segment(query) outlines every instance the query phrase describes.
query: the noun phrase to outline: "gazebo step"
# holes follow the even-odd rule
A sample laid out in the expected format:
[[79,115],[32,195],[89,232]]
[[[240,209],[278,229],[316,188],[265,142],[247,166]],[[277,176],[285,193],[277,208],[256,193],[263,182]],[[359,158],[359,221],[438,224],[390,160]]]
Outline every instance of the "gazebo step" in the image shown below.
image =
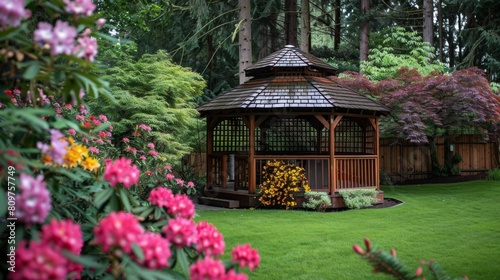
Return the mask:
[[239,205],[239,201],[235,200],[224,199],[208,197],[199,197],[199,201],[203,204],[207,205],[214,206],[229,208],[237,208],[241,205]]

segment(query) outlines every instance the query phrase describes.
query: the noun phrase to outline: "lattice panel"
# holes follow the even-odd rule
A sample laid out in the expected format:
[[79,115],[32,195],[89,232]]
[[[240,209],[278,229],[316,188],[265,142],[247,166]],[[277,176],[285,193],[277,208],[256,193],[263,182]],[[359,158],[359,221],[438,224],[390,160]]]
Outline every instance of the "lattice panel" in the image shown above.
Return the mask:
[[276,118],[269,119],[264,126],[256,129],[256,151],[270,153],[287,153],[291,152],[298,153],[317,153],[319,144],[317,130],[313,127],[309,121],[299,118]]
[[244,152],[248,151],[249,147],[249,133],[248,129],[244,123],[241,118],[230,118],[222,121],[214,128],[213,133],[213,152]]
[[[347,117],[344,117],[337,126],[335,130],[335,154],[365,154],[369,153],[366,144],[367,144],[365,130],[368,126],[365,120],[354,120]],[[371,147],[371,151],[373,154],[373,146],[374,140],[372,134]],[[369,127],[373,130],[370,124]]]

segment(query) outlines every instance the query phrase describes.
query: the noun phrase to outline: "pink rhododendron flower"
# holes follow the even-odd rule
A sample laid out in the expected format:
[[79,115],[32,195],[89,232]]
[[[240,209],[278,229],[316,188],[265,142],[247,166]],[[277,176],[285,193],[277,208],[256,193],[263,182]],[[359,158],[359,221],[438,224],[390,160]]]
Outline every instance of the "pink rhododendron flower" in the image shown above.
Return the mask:
[[52,219],[49,224],[45,224],[42,228],[41,239],[42,243],[46,244],[50,244],[52,247],[66,250],[74,254],[79,255],[83,246],[83,241],[81,229],[79,224],[75,224],[72,220],[67,220],[57,221],[56,219]]
[[195,207],[192,201],[187,195],[181,194],[177,194],[172,197],[167,206],[167,210],[168,214],[177,217],[181,217],[186,219],[190,219],[194,218],[195,211]]
[[66,22],[58,20],[53,28],[50,24],[44,22],[40,22],[37,29],[34,33],[34,40],[38,42],[42,45],[47,44],[50,48],[52,55],[66,54],[70,55],[74,47],[74,40],[76,36],[77,32],[75,28],[71,26]]
[[175,176],[171,173],[167,173],[166,175],[166,179],[169,180],[171,180],[175,178]]
[[177,184],[182,186],[184,184],[184,180],[183,180],[179,178],[177,178],[176,181]]
[[99,18],[96,23],[96,28],[99,29],[106,23],[106,19],[103,18]]
[[41,142],[37,142],[37,148],[41,150],[42,153],[50,157],[52,161],[56,162],[58,164],[63,164],[63,159],[67,152],[68,143],[64,136],[60,131],[51,128],[50,133],[51,134],[50,141],[51,141],[50,145]]
[[141,155],[140,158],[141,160],[146,161],[146,159],[145,155]]
[[164,227],[162,231],[165,233],[167,239],[172,243],[179,248],[181,248],[184,246],[189,246],[196,243],[197,239],[197,234],[196,227],[193,220],[182,218],[173,218],[175,219],[170,219],[168,225]]
[[136,165],[132,165],[132,161],[129,159],[123,157],[113,162],[108,164],[107,164],[105,169],[103,178],[109,182],[112,187],[115,187],[118,183],[122,183],[126,188],[130,188],[131,185],[138,183],[140,171]]
[[70,110],[72,109],[72,105],[70,104],[66,104],[65,103],[64,108]]
[[105,138],[106,137],[106,133],[103,131],[99,131],[99,137],[101,138]]
[[76,131],[73,129],[68,129],[68,134],[72,135],[76,135]]
[[190,280],[220,280],[226,274],[224,266],[221,260],[214,260],[210,257],[202,260],[198,260],[197,262],[190,266]]
[[99,119],[104,122],[107,122],[108,120],[106,116],[102,114],[100,116],[99,114]]
[[165,170],[171,171],[171,166],[170,165],[166,165],[164,166]]
[[160,269],[165,268],[169,266],[169,258],[171,257],[170,244],[166,239],[162,238],[160,234],[150,233],[152,232],[147,232],[140,237],[137,244],[141,249],[144,255],[144,259],[142,261],[134,255],[134,260],[139,264],[147,268],[152,269]]
[[139,127],[140,128],[146,131],[151,131],[152,130],[151,127],[148,126],[144,124],[140,124]]
[[260,257],[256,249],[251,248],[249,244],[245,244],[243,245],[238,245],[231,251],[232,259],[233,262],[239,263],[239,264],[241,268],[245,267],[249,267],[249,268],[252,272],[257,266],[258,268],[260,261]]
[[52,208],[50,194],[45,185],[44,178],[41,174],[35,178],[23,173],[20,176],[20,180],[19,187],[21,191],[20,193],[16,194],[16,216],[19,220],[28,224],[35,223],[43,223]]
[[248,280],[248,276],[245,274],[241,273],[237,273],[232,269],[231,269],[219,280]]
[[215,258],[224,253],[225,247],[225,243],[222,234],[217,230],[215,226],[205,221],[198,223],[196,227],[198,238],[196,245],[198,253],[203,253],[207,256],[211,256]]
[[90,147],[89,146],[89,151],[94,154],[99,154],[99,149],[96,147],[92,147],[94,146]]
[[77,15],[91,16],[96,7],[95,4],[93,4],[91,0],[73,0],[75,1],[67,0],[63,0],[63,1],[66,5],[65,10],[69,13]]
[[31,15],[31,11],[25,8],[25,0],[2,0],[0,3],[0,29],[8,27],[15,27],[20,26],[21,20],[29,18]]
[[161,207],[167,207],[170,203],[174,196],[171,190],[163,187],[159,187],[157,188],[152,190],[149,195],[148,200],[149,201],[154,205]]
[[190,188],[194,188],[195,186],[195,184],[191,181],[190,180],[187,184],[187,187]]
[[147,145],[150,149],[154,149],[155,148],[155,144],[151,142],[150,141]]
[[158,156],[158,152],[154,151],[155,150],[151,150],[148,152],[151,156],[156,157]]
[[108,216],[102,219],[94,230],[95,238],[93,242],[100,245],[103,251],[107,253],[108,252],[115,247],[122,249],[126,253],[130,253],[131,249],[132,243],[137,243],[144,232],[144,230],[132,213],[120,212],[111,212]]
[[122,137],[122,141],[126,143],[129,143],[131,141],[129,139],[124,137],[123,139]]
[[75,118],[76,120],[80,120],[81,121],[85,119],[86,118],[82,115],[76,115]]
[[99,120],[95,119],[93,121],[92,119],[92,123],[96,126],[99,126],[101,123]]
[[41,242],[31,242],[27,248],[26,243],[23,239],[16,249],[16,256],[15,263],[16,261],[15,272],[9,273],[9,278],[14,280],[35,279],[66,279],[68,274],[67,261],[60,253],[56,251],[48,244]]

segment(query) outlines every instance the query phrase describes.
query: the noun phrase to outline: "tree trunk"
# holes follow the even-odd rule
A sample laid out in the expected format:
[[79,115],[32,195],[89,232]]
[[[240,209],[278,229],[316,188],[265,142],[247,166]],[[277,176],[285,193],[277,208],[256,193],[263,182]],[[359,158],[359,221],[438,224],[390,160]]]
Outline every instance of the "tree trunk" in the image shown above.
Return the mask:
[[334,50],[338,50],[339,49],[341,33],[340,14],[341,12],[340,5],[341,7],[340,0],[335,0],[334,9]]
[[431,163],[432,173],[435,175],[441,176],[441,167],[440,167],[437,155],[437,150],[435,142],[435,137],[433,136],[428,136],[427,139],[428,139],[430,154]]
[[360,35],[360,61],[367,61],[368,59],[369,45],[369,31],[370,25],[369,16],[370,4],[370,0],[361,0],[361,12],[363,16],[363,20],[361,24]]
[[442,5],[442,0],[438,0],[437,6],[438,14],[438,25],[439,31],[438,29],[439,39],[439,60],[443,63],[445,62],[444,57],[444,43],[443,28],[443,24]]
[[297,24],[298,26],[297,17],[297,7],[296,0],[285,0],[285,22],[284,22],[286,34],[286,44],[289,45],[298,46],[297,31]]
[[250,4],[251,0],[239,0],[240,13],[239,16],[240,21],[242,21],[239,31],[239,70],[240,84],[245,82],[250,78],[246,76],[244,70],[248,67],[252,65],[252,55],[251,22],[251,15]]
[[423,16],[424,20],[423,33],[423,41],[430,43],[432,46],[433,44],[433,0],[424,0],[423,3]]
[[301,34],[300,49],[305,52],[310,52],[310,15],[309,0],[301,0]]

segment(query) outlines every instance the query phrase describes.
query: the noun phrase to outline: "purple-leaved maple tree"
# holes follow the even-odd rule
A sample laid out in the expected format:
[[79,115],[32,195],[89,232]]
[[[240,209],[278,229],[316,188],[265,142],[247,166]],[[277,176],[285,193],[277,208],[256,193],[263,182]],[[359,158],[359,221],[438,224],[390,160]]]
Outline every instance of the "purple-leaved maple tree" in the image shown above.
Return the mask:
[[[500,119],[500,97],[493,92],[482,70],[476,68],[472,68],[455,71],[450,75],[435,73],[423,77],[415,70],[410,70],[404,67],[399,70],[396,79],[387,79],[374,83],[357,73],[349,73],[347,78],[331,77],[336,81],[361,93],[375,96],[383,104],[389,107],[391,112],[389,117],[383,120],[381,127],[383,134],[390,135],[416,143],[428,143],[430,147],[433,172],[449,174],[453,165],[449,145],[448,136],[458,131],[472,131],[486,137],[490,132],[498,135]],[[434,141],[437,136],[444,136],[445,151],[444,168],[438,164],[436,148]]]

